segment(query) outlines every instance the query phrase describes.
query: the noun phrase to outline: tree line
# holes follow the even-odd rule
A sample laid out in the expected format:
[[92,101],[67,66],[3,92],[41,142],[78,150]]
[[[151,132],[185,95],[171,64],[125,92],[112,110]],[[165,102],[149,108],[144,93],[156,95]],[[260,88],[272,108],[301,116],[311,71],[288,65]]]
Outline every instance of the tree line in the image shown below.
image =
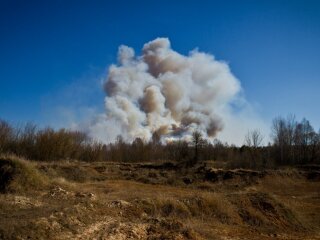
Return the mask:
[[120,135],[115,142],[107,145],[93,140],[86,133],[64,129],[55,130],[51,128],[38,129],[36,125],[29,123],[19,127],[14,127],[4,120],[0,120],[0,153],[8,153],[13,154],[37,161],[53,161],[66,160],[95,161],[136,162],[151,162],[172,161],[183,163],[187,166],[192,166],[200,162],[207,161],[214,161],[222,167],[235,168],[239,167],[258,168],[271,168],[285,165],[308,164],[320,163],[320,131],[316,132],[308,120],[304,119],[297,121],[294,116],[280,117],[273,119],[271,130],[272,134],[271,139],[273,141],[265,145],[262,144],[264,137],[258,129],[254,130],[248,132],[241,147],[223,143],[216,138],[212,143],[203,138],[200,132],[194,131],[191,142],[179,140],[165,144],[161,143],[159,136],[154,135],[151,141],[146,142],[139,138],[130,143],[125,142]]

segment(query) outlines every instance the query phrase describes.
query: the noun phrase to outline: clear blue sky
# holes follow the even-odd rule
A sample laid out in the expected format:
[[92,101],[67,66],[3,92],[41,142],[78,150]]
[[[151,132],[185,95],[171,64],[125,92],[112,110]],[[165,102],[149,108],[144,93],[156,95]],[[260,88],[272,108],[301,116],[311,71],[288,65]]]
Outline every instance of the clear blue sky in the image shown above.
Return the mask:
[[[103,111],[103,92],[100,88],[100,78],[105,74],[107,66],[116,60],[117,47],[122,43],[134,47],[138,53],[144,43],[158,37],[168,37],[176,51],[186,54],[197,46],[202,51],[212,53],[218,59],[227,61],[236,77],[240,80],[247,99],[256,107],[260,115],[268,121],[277,116],[293,113],[300,119],[304,116],[318,129],[320,120],[320,1],[264,1],[260,0],[252,1],[179,1],[70,1],[51,0],[31,1],[0,0],[0,118],[16,123],[30,121],[41,125],[54,124],[61,126],[65,123],[60,115],[65,109],[65,114],[81,118],[83,114],[90,114],[90,110]],[[74,113],[67,112],[73,108]]]

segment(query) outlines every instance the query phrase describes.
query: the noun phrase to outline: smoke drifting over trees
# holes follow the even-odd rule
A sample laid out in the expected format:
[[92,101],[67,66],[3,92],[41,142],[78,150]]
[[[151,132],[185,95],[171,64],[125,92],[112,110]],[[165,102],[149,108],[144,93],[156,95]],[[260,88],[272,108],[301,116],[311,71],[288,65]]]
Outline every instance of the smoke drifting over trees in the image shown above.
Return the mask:
[[15,127],[0,119],[0,154],[13,154],[34,160],[55,161],[67,159],[75,159],[85,161],[146,162],[157,162],[170,161],[184,164],[184,166],[190,167],[202,162],[213,161],[224,167],[233,168],[243,167],[246,168],[271,168],[285,165],[308,164],[320,164],[320,131],[316,132],[308,120],[297,121],[294,117],[290,116],[287,118],[279,117],[274,119],[272,124],[273,142],[266,146],[262,146],[261,143],[263,137],[259,130],[249,131],[246,137],[242,140],[244,144],[240,147],[222,142],[216,139],[211,143],[203,138],[202,134],[198,131],[193,131],[191,141],[186,141],[180,140],[169,142],[165,144],[161,143],[159,137],[155,133],[151,141],[147,142],[138,137],[130,143],[126,142],[120,135],[114,143],[106,144],[95,141],[82,132],[73,131],[66,129],[55,130],[50,128],[41,129],[32,124],[26,124],[25,126]]
[[118,64],[109,67],[107,80],[104,87],[106,94],[105,102],[106,114],[98,117],[89,127],[89,135],[106,143],[114,142],[120,134],[125,141],[131,142],[138,137],[148,142],[155,134],[159,136],[162,142],[166,142],[179,139],[190,140],[194,131],[200,131],[205,139],[212,139],[224,128],[230,103],[236,98],[241,89],[239,81],[234,77],[226,63],[215,60],[214,56],[194,50],[190,52],[188,56],[181,55],[172,49],[168,38],[159,38],[147,43],[143,47],[141,56],[136,56],[132,48],[120,45],[118,53]]

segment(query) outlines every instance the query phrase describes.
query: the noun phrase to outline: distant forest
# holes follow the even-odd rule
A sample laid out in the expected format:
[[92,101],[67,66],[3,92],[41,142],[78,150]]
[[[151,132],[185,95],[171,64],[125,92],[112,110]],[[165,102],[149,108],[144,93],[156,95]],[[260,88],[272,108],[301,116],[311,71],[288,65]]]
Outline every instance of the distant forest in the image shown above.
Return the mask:
[[252,168],[256,169],[273,168],[281,166],[291,165],[312,164],[320,163],[320,131],[316,132],[308,120],[297,121],[294,116],[289,116],[285,118],[279,117],[274,119],[271,127],[272,141],[267,145],[262,145],[263,137],[258,129],[253,130],[248,132],[241,147],[224,143],[216,139],[212,143],[203,139],[200,132],[195,131],[191,142],[180,141],[176,141],[165,144],[160,142],[160,136],[154,135],[151,141],[146,142],[139,138],[135,139],[132,143],[127,143],[119,136],[116,142],[108,145],[90,139],[85,133],[77,131],[73,131],[65,129],[55,130],[51,128],[38,129],[37,126],[29,123],[19,127],[14,127],[4,120],[0,120],[0,153],[5,154],[14,154],[31,160],[40,161],[53,161],[66,160],[95,161],[134,162],[159,162],[172,161],[184,164],[190,166],[207,161],[215,161],[219,166],[227,168]]

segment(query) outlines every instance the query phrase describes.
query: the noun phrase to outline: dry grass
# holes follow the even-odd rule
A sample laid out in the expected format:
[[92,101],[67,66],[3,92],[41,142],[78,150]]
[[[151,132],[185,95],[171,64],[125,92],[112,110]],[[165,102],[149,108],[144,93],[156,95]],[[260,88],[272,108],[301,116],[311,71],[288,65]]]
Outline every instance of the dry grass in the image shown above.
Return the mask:
[[[316,239],[320,233],[319,215],[319,182],[306,180],[304,173],[294,170],[271,171],[265,174],[258,174],[252,171],[238,170],[222,172],[217,181],[205,180],[206,172],[200,173],[197,169],[186,171],[176,171],[138,164],[92,163],[71,162],[51,163],[34,163],[14,158],[1,158],[10,168],[15,169],[14,180],[10,182],[11,194],[0,194],[0,239],[7,239],[83,239],[278,239]],[[141,181],[142,177],[149,181]],[[191,180],[186,183],[185,178]]]
[[23,192],[33,190],[38,190],[44,188],[48,183],[48,178],[44,175],[39,172],[35,166],[35,164],[31,162],[13,155],[2,155],[0,158],[0,192]]

